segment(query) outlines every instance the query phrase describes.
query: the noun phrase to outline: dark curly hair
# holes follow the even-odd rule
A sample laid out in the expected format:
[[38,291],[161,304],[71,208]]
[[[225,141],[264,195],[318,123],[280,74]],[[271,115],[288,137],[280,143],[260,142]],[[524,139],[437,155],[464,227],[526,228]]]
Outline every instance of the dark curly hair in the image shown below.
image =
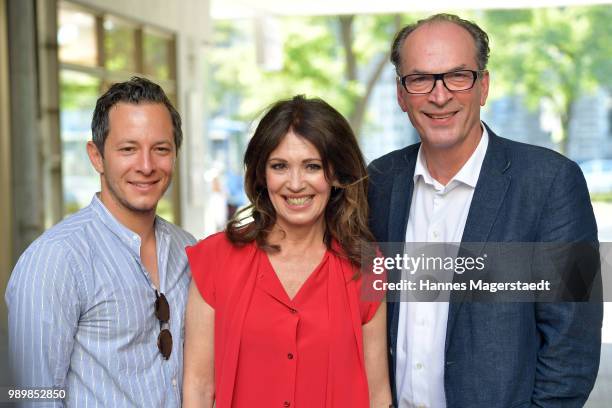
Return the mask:
[[225,233],[232,243],[239,245],[256,241],[261,248],[268,251],[278,251],[281,247],[270,245],[267,238],[276,221],[276,213],[267,191],[266,182],[266,163],[271,153],[281,142],[288,133],[292,132],[313,144],[319,152],[327,181],[335,180],[325,211],[325,226],[324,241],[328,248],[333,250],[331,244],[334,239],[340,244],[344,253],[338,254],[349,259],[355,266],[360,267],[364,253],[369,259],[373,252],[370,243],[374,239],[368,227],[367,174],[364,159],[350,125],[340,113],[321,99],[310,99],[300,95],[288,100],[283,100],[274,104],[263,117],[249,143],[244,156],[245,174],[245,191],[252,204],[238,213],[229,222]]

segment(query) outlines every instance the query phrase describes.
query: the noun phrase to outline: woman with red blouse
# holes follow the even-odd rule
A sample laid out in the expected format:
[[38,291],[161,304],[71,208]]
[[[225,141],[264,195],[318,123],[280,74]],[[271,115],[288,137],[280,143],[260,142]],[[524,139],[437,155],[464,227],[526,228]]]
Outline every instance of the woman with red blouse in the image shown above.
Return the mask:
[[183,403],[185,407],[252,408],[304,408],[330,407],[346,408],[389,407],[391,403],[386,350],[386,315],[379,299],[364,299],[360,291],[369,274],[360,272],[360,264],[369,264],[372,236],[367,227],[367,181],[365,165],[355,137],[347,121],[325,101],[298,96],[276,103],[261,120],[245,152],[245,188],[252,205],[232,219],[224,232],[210,236],[187,250],[193,278],[186,315]]

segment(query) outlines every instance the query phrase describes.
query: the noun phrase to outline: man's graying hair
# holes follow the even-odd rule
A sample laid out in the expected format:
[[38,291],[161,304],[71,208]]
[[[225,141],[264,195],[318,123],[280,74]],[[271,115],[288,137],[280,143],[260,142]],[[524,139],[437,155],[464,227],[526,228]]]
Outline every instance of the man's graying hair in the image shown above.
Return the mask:
[[468,20],[463,19],[456,15],[443,13],[433,15],[425,19],[420,20],[415,23],[406,26],[399,31],[396,35],[392,45],[390,59],[395,67],[397,75],[401,77],[401,50],[404,42],[408,35],[418,28],[426,24],[432,23],[447,22],[456,24],[468,31],[474,40],[476,51],[476,60],[479,70],[486,69],[490,51],[489,46],[489,38],[485,31],[473,22]]
[[113,84],[97,101],[91,125],[92,133],[92,139],[102,157],[104,153],[104,144],[109,132],[109,114],[112,107],[121,102],[133,104],[146,103],[160,103],[165,105],[168,110],[172,120],[174,141],[177,153],[181,145],[183,136],[181,126],[181,117],[161,87],[157,84],[145,78],[134,76],[128,81]]

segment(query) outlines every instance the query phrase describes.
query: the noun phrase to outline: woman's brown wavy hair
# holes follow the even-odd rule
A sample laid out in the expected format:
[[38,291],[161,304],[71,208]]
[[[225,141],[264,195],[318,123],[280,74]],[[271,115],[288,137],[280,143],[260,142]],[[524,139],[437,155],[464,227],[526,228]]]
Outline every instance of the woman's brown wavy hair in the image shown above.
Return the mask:
[[255,241],[262,249],[270,251],[277,251],[281,248],[269,244],[267,238],[276,221],[276,212],[269,198],[266,183],[266,163],[271,153],[290,131],[312,143],[320,154],[326,178],[333,187],[325,211],[325,226],[324,241],[328,248],[333,250],[331,241],[336,240],[342,248],[345,256],[357,267],[362,264],[364,254],[368,260],[373,254],[372,246],[368,244],[374,240],[368,227],[367,174],[364,159],[350,125],[342,115],[323,100],[316,98],[310,99],[300,95],[288,100],[282,100],[272,105],[259,123],[249,143],[244,156],[245,173],[245,189],[251,205],[240,211],[229,221],[226,231],[227,238],[236,245],[241,245]]

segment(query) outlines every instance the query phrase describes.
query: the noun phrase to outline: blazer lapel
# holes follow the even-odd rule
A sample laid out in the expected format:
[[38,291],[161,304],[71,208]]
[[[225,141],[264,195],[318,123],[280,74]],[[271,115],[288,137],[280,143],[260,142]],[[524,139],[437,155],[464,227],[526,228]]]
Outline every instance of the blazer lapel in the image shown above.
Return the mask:
[[[414,183],[413,179],[418,149],[414,149],[411,151],[407,152],[401,167],[394,176],[393,184],[389,204],[388,242],[405,242],[407,224],[412,198]],[[400,303],[394,299],[387,303],[388,323],[391,355],[395,356],[399,315]],[[394,273],[389,277],[389,281],[399,281],[400,277],[398,273]]]
[[[487,128],[489,133],[489,144],[474,193],[462,238],[462,243],[478,243],[469,246],[474,255],[478,256],[482,251],[498,215],[499,210],[502,204],[511,181],[510,175],[505,174],[512,163],[506,153],[502,140]],[[463,303],[464,292],[453,292],[449,306],[446,340],[446,348],[448,348],[450,338],[457,314]]]
[[407,223],[413,191],[414,184],[413,180],[414,170],[414,165],[412,168],[408,167],[397,173],[394,179],[390,201],[390,209],[388,231],[388,242],[404,242],[405,238]]

